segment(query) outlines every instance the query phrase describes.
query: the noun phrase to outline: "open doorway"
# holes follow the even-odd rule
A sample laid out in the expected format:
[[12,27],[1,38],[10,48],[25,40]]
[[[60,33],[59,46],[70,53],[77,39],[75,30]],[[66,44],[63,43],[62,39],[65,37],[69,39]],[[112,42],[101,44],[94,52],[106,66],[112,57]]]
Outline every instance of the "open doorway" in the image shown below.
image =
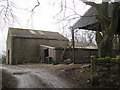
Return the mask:
[[49,56],[49,50],[48,49],[44,49],[44,63],[47,63],[47,59]]
[[8,66],[10,62],[9,63],[10,59],[10,51],[8,49]]
[[44,57],[48,57],[49,56],[48,49],[44,49]]

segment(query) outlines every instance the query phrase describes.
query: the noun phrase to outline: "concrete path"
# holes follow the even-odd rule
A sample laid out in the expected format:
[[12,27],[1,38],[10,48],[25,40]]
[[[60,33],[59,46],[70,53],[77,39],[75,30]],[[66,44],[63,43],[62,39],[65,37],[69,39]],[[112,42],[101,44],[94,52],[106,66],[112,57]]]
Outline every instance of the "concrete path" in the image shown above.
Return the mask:
[[16,78],[18,82],[15,83],[19,83],[18,84],[17,88],[71,88],[71,84],[65,80],[64,80],[61,78],[48,72],[46,71],[48,70],[43,69],[39,69],[23,68],[15,66],[8,66],[6,67],[5,65],[1,67],[0,68],[1,69],[5,70],[10,73]]

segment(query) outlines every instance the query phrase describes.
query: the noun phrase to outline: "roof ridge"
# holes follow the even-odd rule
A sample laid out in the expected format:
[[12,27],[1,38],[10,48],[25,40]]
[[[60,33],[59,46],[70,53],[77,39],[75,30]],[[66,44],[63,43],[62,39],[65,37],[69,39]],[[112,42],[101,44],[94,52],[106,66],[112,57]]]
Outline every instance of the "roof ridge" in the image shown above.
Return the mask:
[[45,31],[39,30],[26,29],[18,28],[9,28],[9,30],[11,33],[11,35],[13,35],[17,37],[17,36],[20,37],[27,37],[40,38],[46,38],[47,40],[47,38],[51,39],[64,40],[69,40],[67,38],[58,32]]
[[17,28],[9,27],[9,29],[16,30],[14,29],[21,30],[29,30],[27,31],[31,30],[36,31],[49,32],[56,33],[60,33],[58,32],[52,31],[48,31],[35,29],[31,29],[25,28],[26,29],[22,28]]

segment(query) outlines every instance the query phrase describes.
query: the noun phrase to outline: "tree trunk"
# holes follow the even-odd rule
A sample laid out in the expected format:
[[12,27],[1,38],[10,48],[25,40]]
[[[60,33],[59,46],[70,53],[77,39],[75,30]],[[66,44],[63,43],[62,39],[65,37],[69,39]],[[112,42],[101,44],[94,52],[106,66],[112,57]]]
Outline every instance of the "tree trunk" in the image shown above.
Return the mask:
[[114,3],[113,9],[113,13],[112,17],[111,22],[108,28],[104,28],[106,29],[105,32],[106,30],[105,36],[104,36],[102,41],[101,42],[99,46],[98,53],[99,57],[104,57],[109,56],[107,57],[112,57],[112,51],[113,47],[112,42],[113,38],[118,26],[119,10],[119,3]]
[[[99,44],[98,47],[98,56],[100,57],[104,57],[109,56],[107,57],[112,57],[112,51],[113,47],[112,42],[114,35],[116,32],[118,25],[118,21],[120,9],[120,4],[119,2],[115,2],[113,3],[113,7],[112,16],[110,20],[109,14],[108,11],[109,13],[108,8],[109,4],[108,2],[104,2],[101,4],[96,4],[92,2],[85,2],[85,3],[94,7],[95,7],[98,13],[98,14],[97,18],[101,26],[101,30],[103,34],[102,37],[103,35],[102,41],[101,38],[98,38],[101,37],[99,33],[97,33],[98,36],[100,36],[96,38],[98,40],[97,44]],[[100,43],[98,42],[101,41]]]
[[98,47],[98,53],[99,57],[108,57],[112,56],[112,41],[109,37],[109,35],[106,35],[102,41],[101,42],[99,46]]
[[119,40],[119,45],[118,52],[119,50],[118,54],[120,55],[120,35],[118,36]]

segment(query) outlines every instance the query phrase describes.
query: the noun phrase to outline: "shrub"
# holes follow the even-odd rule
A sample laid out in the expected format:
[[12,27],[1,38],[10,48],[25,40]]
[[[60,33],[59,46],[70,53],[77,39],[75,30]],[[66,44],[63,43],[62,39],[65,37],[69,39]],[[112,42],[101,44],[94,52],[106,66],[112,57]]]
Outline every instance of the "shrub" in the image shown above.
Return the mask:
[[6,55],[2,55],[2,64],[5,64],[6,62]]
[[109,57],[104,57],[106,58],[104,59],[109,61],[111,58]]
[[116,60],[120,65],[120,58],[117,58]]
[[112,63],[117,63],[117,58],[111,58],[110,61]]
[[[91,63],[94,65],[91,65],[95,67],[92,68],[93,73],[92,74],[92,79],[93,81],[92,82],[95,86],[95,83],[98,83],[99,81],[99,84],[106,87],[106,86],[111,87],[116,87],[120,86],[116,83],[119,83],[120,84],[119,78],[120,78],[120,77],[119,77],[120,73],[118,73],[120,69],[120,58],[114,58],[107,57],[103,58],[98,58],[94,61],[97,63]],[[98,73],[96,74],[97,76],[94,75],[94,73]]]

